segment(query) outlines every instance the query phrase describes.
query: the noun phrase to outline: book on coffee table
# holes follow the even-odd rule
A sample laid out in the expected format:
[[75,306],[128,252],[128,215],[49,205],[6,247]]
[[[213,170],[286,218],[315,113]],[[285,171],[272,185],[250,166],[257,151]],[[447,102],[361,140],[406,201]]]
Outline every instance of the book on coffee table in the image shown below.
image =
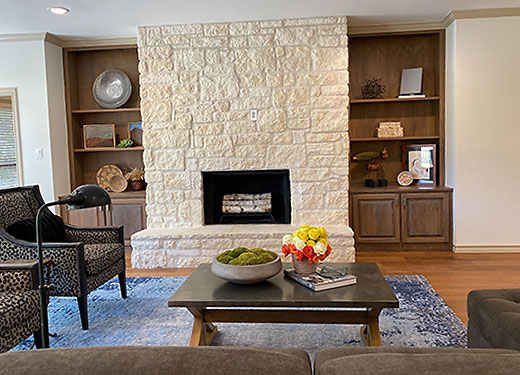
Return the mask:
[[284,274],[302,285],[316,292],[351,285],[356,284],[357,280],[355,276],[351,274],[339,275],[338,276],[326,277],[322,276],[317,273],[311,275],[305,276],[298,274],[292,269],[285,269]]

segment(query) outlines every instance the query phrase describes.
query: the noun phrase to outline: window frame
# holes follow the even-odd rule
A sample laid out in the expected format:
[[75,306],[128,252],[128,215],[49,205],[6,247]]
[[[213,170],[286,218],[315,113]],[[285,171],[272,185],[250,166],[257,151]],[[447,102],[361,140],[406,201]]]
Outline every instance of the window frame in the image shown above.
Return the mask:
[[16,157],[16,166],[18,183],[19,187],[24,185],[22,156],[21,143],[21,137],[19,116],[18,105],[18,101],[17,88],[0,88],[0,96],[7,96],[11,98],[11,106],[13,114],[14,130],[15,139]]

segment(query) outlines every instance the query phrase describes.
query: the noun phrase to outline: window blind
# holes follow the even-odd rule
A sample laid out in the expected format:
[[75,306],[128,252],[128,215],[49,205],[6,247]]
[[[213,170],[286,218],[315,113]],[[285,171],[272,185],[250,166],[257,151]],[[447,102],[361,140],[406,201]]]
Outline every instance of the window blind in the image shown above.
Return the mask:
[[0,108],[0,189],[14,187],[18,185],[18,177],[16,159],[16,141],[15,134],[13,113],[10,108]]

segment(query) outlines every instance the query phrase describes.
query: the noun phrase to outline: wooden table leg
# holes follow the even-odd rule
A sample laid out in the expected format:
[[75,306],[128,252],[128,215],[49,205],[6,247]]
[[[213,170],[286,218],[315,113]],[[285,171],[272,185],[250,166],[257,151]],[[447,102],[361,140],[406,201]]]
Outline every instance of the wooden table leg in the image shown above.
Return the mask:
[[205,329],[204,335],[205,337],[205,345],[209,346],[210,345],[217,334],[218,333],[218,329],[216,325],[215,325],[211,322],[206,322],[204,323]]
[[379,314],[381,310],[377,309],[369,310],[369,315],[368,324],[363,325],[361,328],[361,336],[363,343],[367,346],[381,346],[381,338],[379,328]]
[[202,317],[194,316],[194,319],[192,333],[190,340],[189,346],[200,346],[204,345],[204,322]]
[[209,346],[216,335],[217,335],[218,331],[217,327],[211,322],[204,320],[204,310],[194,309],[188,309],[193,314],[194,318],[192,333],[189,345],[192,346]]

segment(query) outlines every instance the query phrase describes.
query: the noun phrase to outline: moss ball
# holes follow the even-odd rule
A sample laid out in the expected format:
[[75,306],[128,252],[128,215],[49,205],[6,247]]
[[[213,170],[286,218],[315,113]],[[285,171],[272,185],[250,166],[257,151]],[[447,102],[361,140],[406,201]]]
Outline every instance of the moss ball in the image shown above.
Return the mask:
[[255,265],[268,263],[273,261],[278,257],[275,253],[271,251],[259,248],[255,248],[249,249],[242,247],[238,247],[232,250],[227,250],[220,254],[216,258],[219,263],[241,266],[248,265]]

